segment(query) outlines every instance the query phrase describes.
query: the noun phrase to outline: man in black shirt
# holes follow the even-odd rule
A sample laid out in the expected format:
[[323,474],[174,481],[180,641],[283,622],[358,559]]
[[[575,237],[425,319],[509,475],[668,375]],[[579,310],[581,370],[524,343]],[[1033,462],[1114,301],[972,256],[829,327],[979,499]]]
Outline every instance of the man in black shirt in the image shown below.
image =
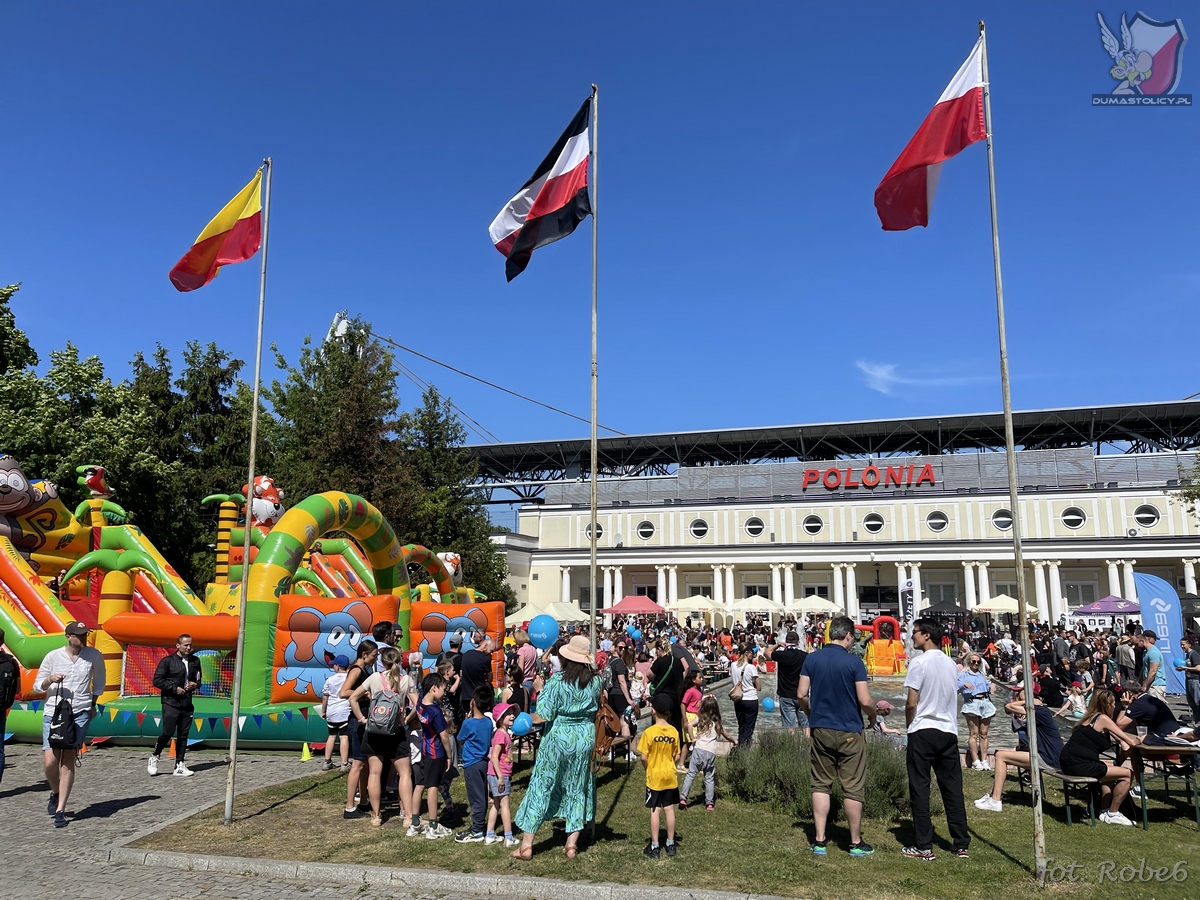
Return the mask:
[[192,696],[201,684],[201,670],[199,662],[193,654],[193,640],[189,634],[178,636],[176,652],[163,657],[158,663],[153,678],[153,685],[160,690],[162,711],[162,732],[148,761],[147,768],[149,776],[157,775],[160,755],[174,737],[176,746],[174,776],[189,777],[195,773],[184,765],[184,761],[194,710]]
[[766,659],[776,663],[779,702],[781,717],[785,728],[794,733],[797,727],[802,728],[807,736],[809,732],[808,716],[800,706],[797,696],[804,661],[808,654],[799,648],[799,634],[792,629],[785,634],[785,646],[773,645],[766,650]]
[[1148,732],[1143,742],[1152,745],[1161,745],[1169,743],[1164,738],[1180,728],[1180,724],[1165,703],[1158,698],[1145,693],[1141,684],[1134,680],[1125,684],[1123,693],[1128,702],[1126,708],[1118,715],[1116,724],[1124,730],[1128,731],[1135,728],[1146,728]]
[[[474,648],[461,655],[461,678],[459,696],[464,699],[468,706],[477,688],[484,685],[494,689],[493,678],[493,654],[495,647],[494,641],[489,635],[477,635],[478,642]],[[460,706],[463,719],[469,714],[469,708],[464,709]]]

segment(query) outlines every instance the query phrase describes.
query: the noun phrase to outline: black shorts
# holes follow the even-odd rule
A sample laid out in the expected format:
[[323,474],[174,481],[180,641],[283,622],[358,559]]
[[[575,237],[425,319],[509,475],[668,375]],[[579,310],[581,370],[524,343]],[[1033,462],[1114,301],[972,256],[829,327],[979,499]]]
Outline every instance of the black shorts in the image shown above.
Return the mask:
[[364,731],[365,727],[363,723],[357,721],[353,721],[350,726],[351,747],[350,750],[352,760],[363,762],[367,760],[370,754],[364,747]]
[[350,720],[342,722],[327,722],[328,737],[348,736],[350,733]]
[[679,804],[680,796],[678,788],[672,788],[661,790],[653,790],[647,787],[646,793],[645,807],[649,809],[664,808]]
[[424,757],[411,764],[412,784],[415,786],[424,787]]
[[409,756],[408,733],[402,730],[396,735],[373,734],[365,731],[365,725],[362,740],[362,748],[366,757],[378,757],[387,762],[397,759],[407,759]]
[[448,766],[448,759],[444,757],[433,758],[425,757],[422,764],[422,774],[421,785],[426,788],[440,788]]

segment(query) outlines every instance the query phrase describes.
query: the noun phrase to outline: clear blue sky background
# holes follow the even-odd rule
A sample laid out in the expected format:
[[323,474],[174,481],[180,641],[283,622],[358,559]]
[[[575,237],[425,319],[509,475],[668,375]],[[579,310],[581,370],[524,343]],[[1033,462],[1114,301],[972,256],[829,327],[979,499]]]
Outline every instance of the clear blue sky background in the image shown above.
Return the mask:
[[[383,334],[550,403],[588,414],[590,226],[536,254],[527,272],[508,285],[486,226],[546,153],[595,80],[601,85],[601,421],[631,433],[992,410],[1000,408],[985,153],[978,143],[945,166],[930,229],[882,233],[871,202],[874,188],[972,47],[978,17],[989,19],[999,201],[1015,405],[1020,408],[1178,398],[1200,389],[1194,358],[1200,275],[1197,259],[1200,109],[1092,109],[1089,96],[1113,89],[1092,3],[817,4],[721,3],[494,4],[124,3],[6,5],[0,17],[6,51],[0,100],[0,283],[23,281],[15,311],[42,355],[70,340],[124,378],[134,351],[211,340],[251,362],[259,264],[230,266],[205,290],[178,295],[166,275],[210,217],[249,179],[262,155],[276,158],[266,335],[292,358],[305,334],[323,335],[335,310],[362,314]],[[587,428],[409,358],[404,360],[505,441],[585,435]],[[1195,5],[1165,0],[1144,11],[1200,31]],[[1187,47],[1180,91],[1200,94],[1200,47]],[[1101,7],[1115,29],[1122,7]],[[403,381],[406,405],[418,393]]]

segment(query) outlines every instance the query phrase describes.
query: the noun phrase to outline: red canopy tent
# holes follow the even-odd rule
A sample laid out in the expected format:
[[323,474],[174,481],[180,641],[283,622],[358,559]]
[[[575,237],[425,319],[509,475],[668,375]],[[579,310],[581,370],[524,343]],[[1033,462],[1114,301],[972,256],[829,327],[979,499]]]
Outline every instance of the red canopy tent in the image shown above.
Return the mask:
[[600,610],[602,614],[637,615],[647,615],[662,614],[666,611],[647,597],[640,595],[631,595],[625,597],[611,607]]

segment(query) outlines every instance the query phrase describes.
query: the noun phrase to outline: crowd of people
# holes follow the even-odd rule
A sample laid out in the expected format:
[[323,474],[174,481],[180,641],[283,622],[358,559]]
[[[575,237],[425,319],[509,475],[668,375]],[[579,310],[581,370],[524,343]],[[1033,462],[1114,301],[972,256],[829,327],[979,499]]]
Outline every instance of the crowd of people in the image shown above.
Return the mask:
[[[344,819],[368,818],[377,827],[390,815],[400,815],[408,836],[505,845],[516,859],[530,859],[536,833],[547,820],[565,819],[565,857],[575,857],[581,832],[596,810],[593,764],[606,714],[612,721],[609,744],[627,744],[643,763],[650,834],[644,853],[653,858],[676,856],[675,813],[688,807],[691,789],[702,779],[705,810],[716,808],[716,760],[723,740],[736,752],[752,746],[767,668],[774,670],[782,727],[809,737],[815,855],[828,853],[827,828],[836,787],[840,789],[853,857],[874,852],[861,833],[869,732],[875,729],[905,747],[915,839],[904,855],[932,860],[931,783],[939,784],[956,855],[968,856],[970,840],[962,792],[958,715],[967,721],[967,765],[994,773],[992,790],[973,804],[980,811],[999,811],[1008,767],[1029,768],[1031,751],[1024,723],[1035,717],[1039,762],[1068,774],[1096,778],[1104,792],[1104,823],[1129,825],[1120,808],[1134,788],[1128,756],[1140,744],[1195,739],[1165,704],[1165,665],[1155,633],[1135,626],[1101,631],[1033,624],[1029,652],[1035,675],[1031,686],[1022,681],[1023,648],[998,627],[919,619],[903,627],[908,663],[903,733],[884,723],[892,704],[872,698],[857,628],[846,616],[776,622],[754,617],[729,629],[659,617],[617,621],[599,634],[596,654],[580,628],[540,650],[522,628],[510,632],[499,655],[493,638],[483,632],[453,634],[447,651],[432,661],[397,649],[403,635],[392,622],[378,622],[350,657],[335,656],[319,709],[329,731],[323,767],[347,772]],[[46,695],[43,744],[49,815],[63,828],[79,750],[105,683],[103,659],[87,642],[87,626],[71,622],[65,647],[47,654],[34,682]],[[201,672],[186,633],[159,663],[153,680],[162,697],[162,731],[147,762],[147,775],[158,775],[161,753],[174,742],[173,776],[189,777],[185,757]],[[1180,646],[1193,724],[1200,720],[1200,649],[1189,637]],[[990,752],[988,736],[999,703],[1012,720],[1019,746]],[[536,751],[529,782],[518,803],[512,786],[513,756],[525,747]],[[711,684],[726,678],[737,734],[728,731]],[[455,808],[450,790],[456,778],[463,779],[470,818]],[[11,704],[4,658],[0,658],[0,715]],[[1075,726],[1064,743],[1056,720],[1071,719]],[[455,834],[444,822],[460,819],[466,824]],[[1120,762],[1104,756],[1115,744]]]

